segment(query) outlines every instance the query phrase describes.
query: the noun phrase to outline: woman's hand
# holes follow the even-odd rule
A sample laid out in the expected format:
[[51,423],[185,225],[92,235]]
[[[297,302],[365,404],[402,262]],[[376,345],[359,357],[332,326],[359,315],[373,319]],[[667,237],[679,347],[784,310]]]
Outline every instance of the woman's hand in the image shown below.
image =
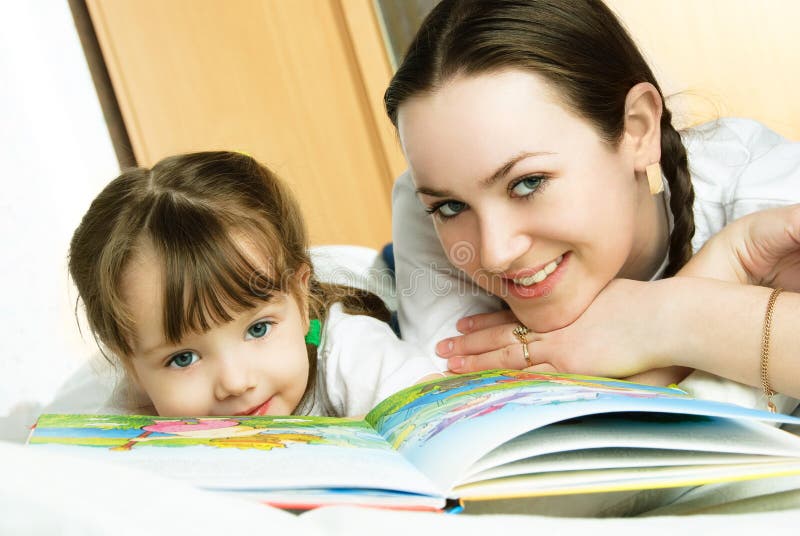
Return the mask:
[[[609,283],[581,316],[570,325],[547,333],[538,333],[533,325],[528,335],[530,359],[534,370],[621,377],[645,383],[664,384],[681,381],[691,369],[667,366],[676,348],[669,349],[661,328],[673,320],[660,315],[671,294],[663,288],[670,283],[615,280]],[[800,204],[754,213],[735,221],[712,238],[677,275],[713,279],[735,283],[779,287],[794,291],[800,290]],[[460,373],[495,368],[523,368],[527,367],[520,343],[512,333],[519,324],[511,310],[463,318],[457,327],[464,335],[441,341],[437,347],[439,355],[448,359],[449,369]]]
[[724,281],[772,287],[780,287],[794,291],[800,290],[800,203],[790,206],[756,212],[734,221],[713,237],[704,246],[677,275],[683,276],[712,278]]
[[[689,371],[684,370],[662,369],[661,358],[665,352],[659,345],[660,301],[667,298],[657,283],[643,282],[619,279],[609,283],[581,316],[570,325],[547,333],[537,333],[534,329],[527,336],[532,371],[552,371],[622,378],[647,373],[630,379],[651,383],[666,384],[680,381]],[[447,358],[450,370],[460,373],[495,368],[521,369],[527,367],[521,345],[512,332],[519,324],[511,310],[468,317],[461,320],[457,327],[464,335],[444,340],[437,345],[439,355]]]

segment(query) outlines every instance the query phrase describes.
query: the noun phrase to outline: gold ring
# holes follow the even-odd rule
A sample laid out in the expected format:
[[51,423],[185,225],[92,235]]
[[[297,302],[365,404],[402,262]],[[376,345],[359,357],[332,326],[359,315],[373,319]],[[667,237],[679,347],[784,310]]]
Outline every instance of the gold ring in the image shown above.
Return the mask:
[[528,348],[528,344],[527,335],[531,331],[525,326],[521,324],[515,328],[512,333],[522,345],[523,356],[528,367],[533,366],[530,356]]

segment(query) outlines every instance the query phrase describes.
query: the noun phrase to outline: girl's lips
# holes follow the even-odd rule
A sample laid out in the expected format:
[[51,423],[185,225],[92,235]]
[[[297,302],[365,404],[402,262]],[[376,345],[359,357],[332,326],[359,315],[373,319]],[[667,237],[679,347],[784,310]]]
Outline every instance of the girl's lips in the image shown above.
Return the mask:
[[263,416],[267,414],[268,409],[270,404],[272,400],[272,396],[260,405],[252,408],[242,413],[238,413],[235,415]]
[[517,298],[526,299],[537,298],[543,296],[549,296],[552,292],[554,287],[562,278],[571,257],[571,252],[567,252],[563,256],[561,263],[558,264],[557,268],[542,281],[529,286],[519,285],[515,283],[511,279],[504,280],[506,289],[509,294]]

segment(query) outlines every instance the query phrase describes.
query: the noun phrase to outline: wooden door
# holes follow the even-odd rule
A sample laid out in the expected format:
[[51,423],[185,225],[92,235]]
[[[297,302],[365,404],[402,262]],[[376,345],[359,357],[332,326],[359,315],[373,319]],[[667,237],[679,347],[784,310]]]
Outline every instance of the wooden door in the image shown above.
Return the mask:
[[391,126],[382,109],[382,94],[392,73],[372,3],[368,0],[87,0],[87,4],[138,165],[148,166],[168,155],[187,151],[223,149],[245,151],[269,166],[291,185],[299,199],[310,230],[312,244],[348,243],[379,247],[391,239],[391,181],[405,166]]

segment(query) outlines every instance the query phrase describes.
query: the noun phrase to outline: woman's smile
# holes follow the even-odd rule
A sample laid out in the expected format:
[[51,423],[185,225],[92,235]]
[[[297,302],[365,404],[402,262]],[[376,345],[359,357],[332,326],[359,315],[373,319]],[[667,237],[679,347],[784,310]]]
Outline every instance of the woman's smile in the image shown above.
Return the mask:
[[554,286],[558,283],[565,273],[570,256],[569,252],[560,256],[539,269],[531,275],[525,276],[525,272],[530,273],[532,270],[520,272],[515,277],[511,278],[504,276],[502,281],[504,289],[508,292],[502,297],[507,299],[508,295],[522,299],[530,299],[544,296],[548,296],[552,293]]

